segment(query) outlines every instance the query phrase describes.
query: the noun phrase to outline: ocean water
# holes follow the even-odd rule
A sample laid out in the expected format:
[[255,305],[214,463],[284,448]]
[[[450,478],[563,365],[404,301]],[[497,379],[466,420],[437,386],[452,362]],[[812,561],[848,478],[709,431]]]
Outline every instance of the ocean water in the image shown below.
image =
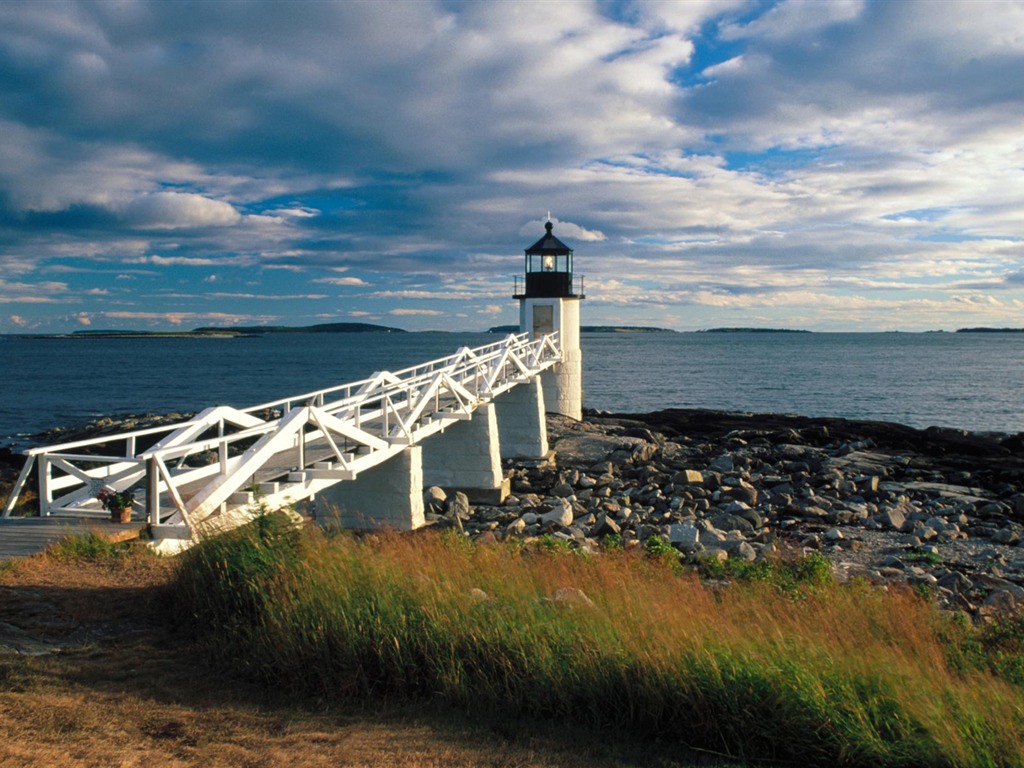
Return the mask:
[[[917,427],[936,425],[984,431],[1024,432],[1024,334],[812,334],[742,333],[583,334],[584,406],[618,412],[639,412],[674,407],[786,413],[894,421]],[[0,444],[15,435],[20,448],[26,436],[56,426],[73,426],[101,416],[131,413],[197,411],[217,403],[244,407],[363,378],[380,369],[396,370],[453,353],[461,346],[479,346],[499,339],[489,334],[416,333],[412,334],[276,334],[247,338],[96,338],[40,339],[0,336]]]

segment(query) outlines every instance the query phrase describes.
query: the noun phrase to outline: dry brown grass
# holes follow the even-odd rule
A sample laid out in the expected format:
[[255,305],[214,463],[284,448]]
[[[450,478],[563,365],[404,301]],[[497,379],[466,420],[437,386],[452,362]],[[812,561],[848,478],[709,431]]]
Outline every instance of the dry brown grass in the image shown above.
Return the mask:
[[[36,509],[38,498],[34,489],[27,486],[20,492],[18,502],[13,512],[14,516],[33,514]],[[14,488],[15,480],[13,477],[9,480],[0,479],[0,510],[5,508],[10,499],[10,495]]]
[[674,764],[657,750],[563,728],[563,723],[476,722],[474,717],[409,705],[366,711],[307,704],[308,709],[268,699],[264,691],[210,672],[169,629],[166,621],[167,587],[175,563],[148,557],[67,563],[42,555],[0,567],[0,640],[10,624],[38,638],[67,646],[61,653],[33,657],[0,653],[0,766],[362,766],[613,766]]
[[[341,537],[303,536],[269,516],[247,530],[206,542],[185,558],[179,585],[184,607],[196,619],[190,629],[211,655],[271,689],[327,698],[358,695],[371,702],[385,695],[546,719],[554,712],[569,720],[757,759],[798,761],[808,765],[973,766],[1024,765],[1024,700],[1018,677],[1000,677],[980,646],[980,634],[960,625],[911,592],[811,580],[796,588],[786,579],[744,582],[712,591],[657,557],[629,551],[582,558],[556,549],[473,546],[452,535]],[[585,589],[595,610],[564,603],[564,589]]]

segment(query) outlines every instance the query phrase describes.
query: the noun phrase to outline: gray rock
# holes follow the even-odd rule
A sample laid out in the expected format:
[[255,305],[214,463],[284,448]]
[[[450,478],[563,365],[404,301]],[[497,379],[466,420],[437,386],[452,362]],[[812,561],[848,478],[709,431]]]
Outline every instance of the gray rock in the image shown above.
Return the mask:
[[800,514],[807,519],[816,519],[828,517],[828,511],[820,506],[816,505],[807,505],[800,510]]
[[592,609],[596,607],[593,601],[580,589],[573,587],[563,587],[558,589],[551,595],[550,600],[556,604],[571,608],[581,608]]
[[550,492],[553,497],[565,498],[573,495],[574,491],[573,486],[566,482],[562,482],[555,485]]
[[742,541],[727,549],[729,557],[735,559],[744,560],[748,562],[753,562],[757,557],[757,552],[749,543]]
[[445,507],[446,494],[443,489],[437,486],[430,486],[424,493],[424,505],[426,513],[443,514]]
[[450,517],[458,517],[464,520],[469,519],[471,507],[466,494],[460,491],[451,496],[446,498],[445,507],[445,514]]
[[669,542],[675,544],[685,550],[695,549],[699,546],[700,536],[700,530],[690,524],[674,524],[670,526],[669,535]]
[[596,520],[591,532],[595,536],[618,535],[622,532],[619,524],[606,513],[602,513]]
[[656,443],[645,442],[635,446],[632,450],[630,460],[634,463],[639,463],[646,462],[653,458],[658,453],[659,447]]
[[45,656],[62,650],[60,644],[41,639],[18,627],[0,621],[0,654],[15,654],[25,656]]
[[723,531],[732,531],[753,532],[754,528],[751,522],[743,517],[723,511],[710,516],[710,520],[714,527]]
[[990,539],[995,543],[1009,545],[1017,544],[1021,539],[1020,535],[1015,531],[1009,528],[997,529]]
[[903,512],[899,508],[889,507],[880,512],[875,518],[884,528],[891,530],[901,530],[906,523],[906,518]]
[[759,497],[758,490],[748,482],[741,479],[738,484],[728,489],[727,494],[733,499],[751,506],[756,505]]
[[952,571],[938,580],[938,585],[955,593],[965,594],[971,591],[973,587],[971,580],[960,572]]
[[725,473],[729,473],[734,471],[735,466],[733,458],[731,455],[726,454],[715,458],[709,464],[709,468],[717,472]]
[[689,469],[685,469],[672,476],[671,482],[675,485],[702,485],[704,481],[704,476],[700,471]]
[[709,547],[701,553],[701,558],[705,558],[715,560],[722,562],[728,560],[729,556],[728,552],[724,549],[716,546],[717,547]]
[[540,518],[541,525],[559,525],[563,527],[569,527],[572,523],[574,518],[572,505],[565,499],[559,499],[558,502],[552,510],[541,515]]

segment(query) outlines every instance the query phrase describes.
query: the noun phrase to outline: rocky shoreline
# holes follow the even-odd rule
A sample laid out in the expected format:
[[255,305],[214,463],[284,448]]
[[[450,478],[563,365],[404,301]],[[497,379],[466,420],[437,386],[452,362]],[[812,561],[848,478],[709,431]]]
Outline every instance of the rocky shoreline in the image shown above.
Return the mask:
[[[939,428],[920,430],[893,423],[764,414],[675,409],[645,414],[587,413],[582,422],[552,415],[547,422],[552,452],[544,460],[505,462],[513,494],[500,506],[470,505],[464,495],[432,487],[425,494],[428,521],[435,526],[455,526],[474,539],[486,540],[550,536],[570,546],[597,550],[607,535],[627,546],[642,546],[655,535],[670,543],[682,560],[695,562],[705,558],[757,560],[783,550],[816,551],[828,556],[840,581],[861,577],[880,584],[901,584],[928,589],[943,606],[981,617],[1024,606],[1024,435],[986,434]],[[35,444],[81,438],[183,419],[182,415],[148,415],[101,421],[80,428],[52,430],[31,440]],[[0,449],[0,497],[21,469],[23,456]]]
[[571,546],[597,550],[606,535],[627,546],[638,546],[656,535],[671,543],[682,560],[742,558],[751,561],[786,550],[818,551],[829,558],[840,581],[861,577],[882,585],[901,584],[928,590],[943,607],[960,610],[979,618],[1024,607],[1024,435],[992,435],[937,428],[922,430],[889,423],[691,410],[670,410],[647,414],[588,413],[582,422],[549,416],[550,457],[543,461],[507,463],[513,493],[501,507],[470,506],[464,496],[435,488],[426,491],[427,517],[434,525],[457,526],[474,539],[551,536]]

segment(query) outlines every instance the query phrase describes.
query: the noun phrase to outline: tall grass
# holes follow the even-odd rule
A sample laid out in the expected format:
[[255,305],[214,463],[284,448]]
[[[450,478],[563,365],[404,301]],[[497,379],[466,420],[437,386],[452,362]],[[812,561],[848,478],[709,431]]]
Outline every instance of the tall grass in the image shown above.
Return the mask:
[[[178,576],[179,610],[213,658],[282,691],[328,699],[359,697],[435,698],[468,709],[561,718],[602,728],[617,727],[747,759],[799,760],[811,764],[922,766],[996,766],[1024,764],[1022,690],[968,661],[951,665],[949,622],[912,594],[857,587],[780,590],[765,580],[711,592],[691,576],[675,574],[659,560],[622,552],[590,558],[467,544],[460,539],[431,536],[382,536],[363,541],[299,533],[266,516],[248,529],[207,541],[186,555]],[[582,589],[594,604],[588,603],[564,588]]]
[[125,557],[128,553],[131,542],[116,542],[95,532],[91,531],[83,534],[69,534],[60,538],[46,548],[47,556],[57,560],[90,560],[94,561],[103,560],[111,560]]

